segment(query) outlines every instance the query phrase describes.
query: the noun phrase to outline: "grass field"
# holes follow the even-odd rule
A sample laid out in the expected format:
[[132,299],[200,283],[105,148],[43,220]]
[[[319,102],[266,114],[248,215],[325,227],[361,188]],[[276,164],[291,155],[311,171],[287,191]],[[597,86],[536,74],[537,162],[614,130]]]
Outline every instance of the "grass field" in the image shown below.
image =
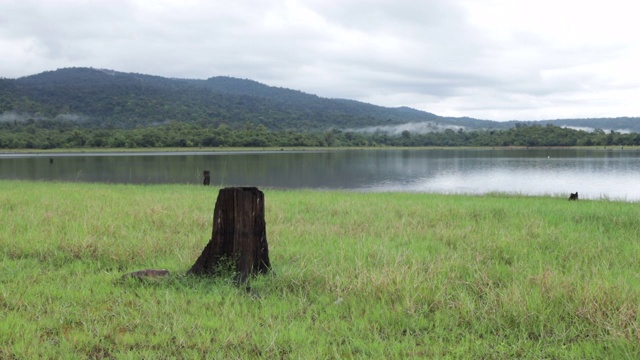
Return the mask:
[[[210,237],[217,188],[179,185],[119,185],[0,181],[0,359],[67,358],[163,359],[168,358],[306,358],[504,358],[640,358],[640,243],[640,204],[603,201],[570,202],[563,198],[495,195],[471,196],[420,194],[264,190],[268,240],[273,273],[251,280],[252,294],[234,286],[229,278],[203,279],[183,275],[195,261]],[[167,268],[174,276],[157,281],[120,280],[124,273],[147,268]]]

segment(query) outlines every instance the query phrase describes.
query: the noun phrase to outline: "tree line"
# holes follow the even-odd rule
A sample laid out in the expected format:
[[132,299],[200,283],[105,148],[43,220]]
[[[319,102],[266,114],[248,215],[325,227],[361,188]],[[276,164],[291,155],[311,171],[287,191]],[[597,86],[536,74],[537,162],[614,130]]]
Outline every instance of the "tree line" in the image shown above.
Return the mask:
[[177,148],[196,147],[333,147],[400,146],[413,147],[436,146],[448,147],[467,146],[481,147],[494,146],[627,146],[640,145],[640,134],[598,130],[590,132],[551,125],[533,125],[519,124],[515,127],[503,130],[448,130],[423,134],[416,134],[406,131],[396,135],[380,132],[369,133],[339,130],[307,132],[281,131],[273,131],[264,126],[250,123],[237,127],[221,124],[216,127],[204,126],[191,123],[173,122],[160,126],[150,126],[126,129],[84,128],[70,121],[31,120],[16,122],[0,122],[0,149],[53,149],[76,148],[150,148],[173,147]]

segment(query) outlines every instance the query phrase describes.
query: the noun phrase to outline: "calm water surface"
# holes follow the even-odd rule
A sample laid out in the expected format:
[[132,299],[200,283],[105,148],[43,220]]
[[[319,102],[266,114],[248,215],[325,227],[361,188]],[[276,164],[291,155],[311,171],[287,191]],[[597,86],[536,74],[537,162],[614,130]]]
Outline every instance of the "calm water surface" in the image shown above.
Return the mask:
[[634,150],[452,150],[422,150],[382,150],[233,152],[80,154],[0,154],[0,179],[121,183],[184,183],[201,184],[203,170],[210,170],[212,175],[211,184],[221,186],[251,186],[281,188],[341,189],[359,191],[390,191],[481,194],[491,192],[521,193],[531,195],[567,195],[578,190],[581,198],[608,198],[617,200],[640,201],[640,151]]

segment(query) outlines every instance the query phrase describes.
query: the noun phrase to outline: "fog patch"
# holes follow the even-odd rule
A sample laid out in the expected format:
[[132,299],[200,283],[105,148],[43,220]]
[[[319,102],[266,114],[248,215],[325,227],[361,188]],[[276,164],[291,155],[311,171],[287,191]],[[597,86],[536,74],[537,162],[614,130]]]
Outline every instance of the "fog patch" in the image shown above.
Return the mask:
[[369,133],[374,133],[378,132],[385,133],[392,135],[401,135],[405,130],[413,134],[422,134],[438,132],[443,132],[446,130],[450,130],[457,131],[466,127],[462,126],[440,124],[432,122],[413,122],[397,125],[387,125],[373,126],[355,129],[347,129],[346,131]]
[[21,122],[26,120],[24,116],[14,112],[5,112],[1,114],[0,115],[0,122]]
[[5,123],[10,122],[24,122],[37,120],[38,121],[50,121],[54,120],[63,121],[70,121],[76,123],[81,123],[86,122],[90,119],[87,116],[79,114],[61,114],[52,119],[41,115],[33,114],[23,114],[12,111],[8,111],[0,114],[0,121]]
[[90,119],[87,116],[79,114],[61,114],[55,117],[56,120],[61,120],[70,121],[76,123],[81,123],[86,122]]
[[[566,125],[562,125],[559,127],[575,130],[589,132],[589,133],[593,133],[596,129],[591,127],[571,126]],[[632,130],[628,129],[599,129],[602,130],[606,133],[610,133],[612,130],[618,133],[625,134],[629,134],[633,132]]]

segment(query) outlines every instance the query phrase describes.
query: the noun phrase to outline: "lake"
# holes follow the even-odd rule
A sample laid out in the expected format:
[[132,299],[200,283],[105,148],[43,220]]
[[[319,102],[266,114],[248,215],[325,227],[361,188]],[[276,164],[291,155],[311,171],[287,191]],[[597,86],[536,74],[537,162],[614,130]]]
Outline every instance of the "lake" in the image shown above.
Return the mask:
[[555,195],[568,196],[572,192],[579,192],[581,198],[640,201],[640,150],[544,149],[527,150],[523,149],[427,149],[403,150],[386,149],[380,150],[276,151],[230,152],[120,153],[12,154],[0,154],[0,179],[147,184],[169,183],[202,184],[204,170],[211,170],[211,184],[218,186],[252,186],[289,189],[307,188],[316,189],[339,189],[357,191],[388,191],[481,194],[493,192],[517,193],[528,195]]

